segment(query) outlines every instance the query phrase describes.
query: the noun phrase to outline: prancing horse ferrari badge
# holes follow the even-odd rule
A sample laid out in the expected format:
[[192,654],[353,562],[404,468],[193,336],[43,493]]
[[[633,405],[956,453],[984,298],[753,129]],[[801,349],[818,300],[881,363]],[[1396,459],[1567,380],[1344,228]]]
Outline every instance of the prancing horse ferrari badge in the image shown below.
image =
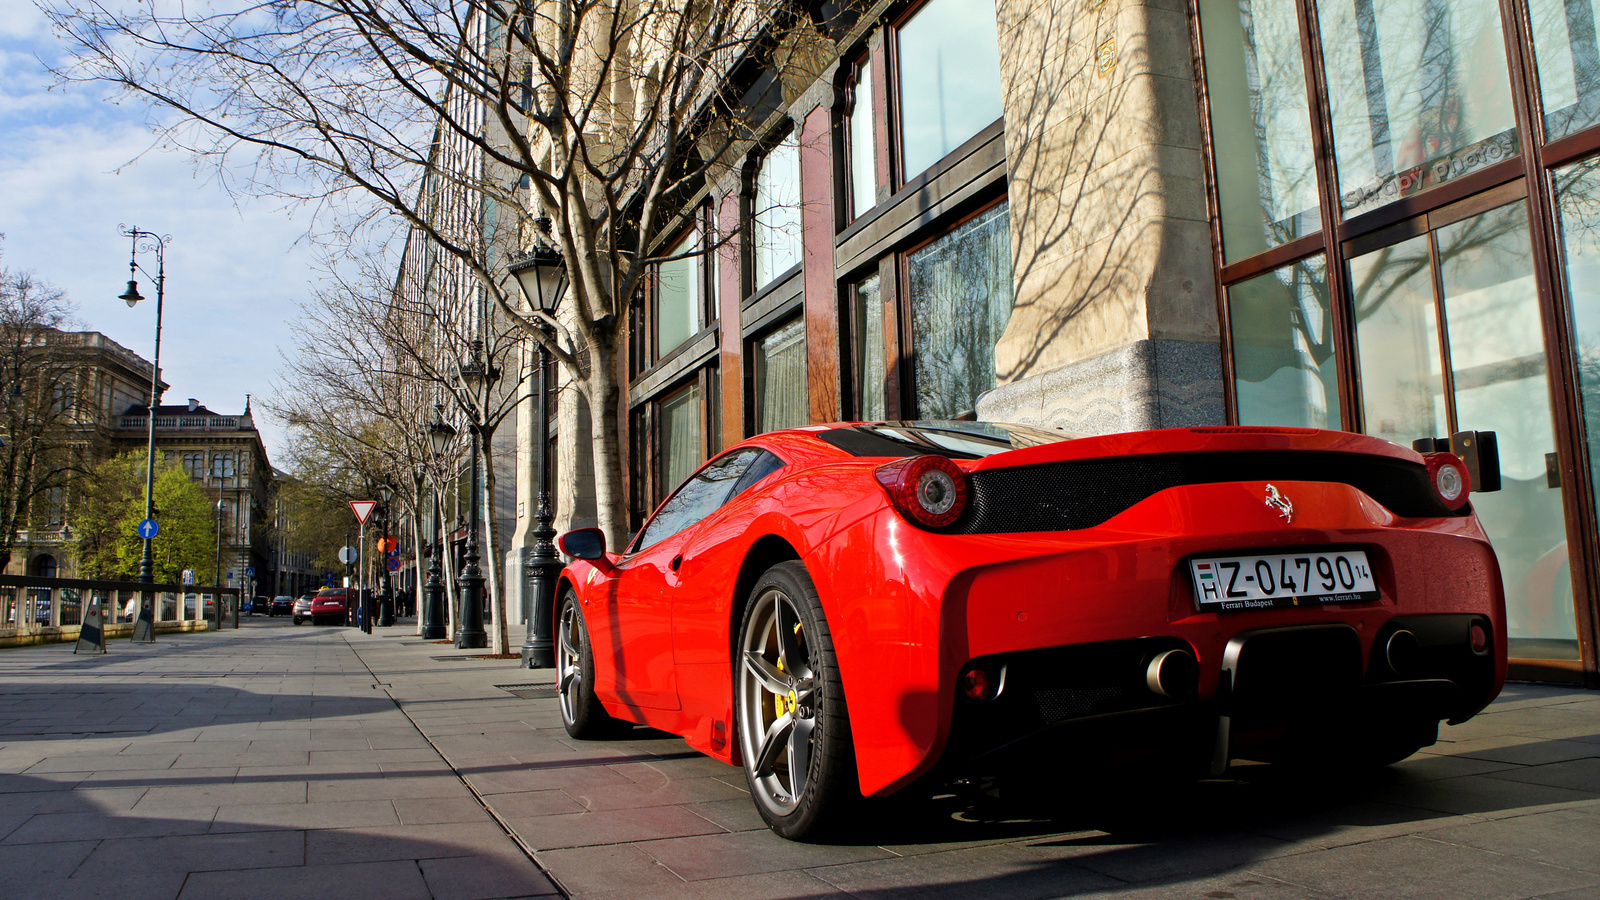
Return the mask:
[[1294,512],[1293,504],[1275,485],[1268,483],[1266,487],[1265,505],[1278,511],[1287,523],[1292,523]]

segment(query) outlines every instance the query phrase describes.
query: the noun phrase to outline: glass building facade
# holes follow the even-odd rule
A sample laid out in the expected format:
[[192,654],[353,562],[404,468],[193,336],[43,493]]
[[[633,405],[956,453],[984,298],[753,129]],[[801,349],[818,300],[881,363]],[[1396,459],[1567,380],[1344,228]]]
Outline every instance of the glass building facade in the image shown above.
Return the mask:
[[1532,677],[1580,679],[1594,664],[1596,434],[1600,434],[1600,275],[1600,207],[1591,199],[1600,144],[1600,66],[1593,4],[1585,0],[1196,0],[1222,312],[1227,403],[1232,421],[1244,424],[1343,427],[1406,444],[1470,430],[1497,434],[1504,488],[1473,499],[1502,564],[1513,662]]

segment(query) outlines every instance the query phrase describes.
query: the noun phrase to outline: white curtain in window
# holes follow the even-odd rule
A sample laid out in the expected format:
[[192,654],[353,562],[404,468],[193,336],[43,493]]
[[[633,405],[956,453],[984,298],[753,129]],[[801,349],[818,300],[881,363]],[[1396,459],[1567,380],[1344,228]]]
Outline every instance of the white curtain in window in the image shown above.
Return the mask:
[[[664,357],[699,331],[701,327],[700,273],[698,256],[688,256],[659,264],[657,268],[657,303],[656,307],[657,339],[656,358]],[[697,249],[698,235],[691,235],[667,251],[667,257],[693,253]]]
[[802,249],[802,234],[799,157],[797,140],[791,135],[772,149],[762,162],[756,181],[752,235],[755,264],[755,287],[759,290],[800,262]]
[[885,417],[885,354],[883,323],[883,312],[878,275],[874,274],[858,283],[854,289],[855,360],[858,389],[854,414],[861,420],[876,420]]
[[920,418],[952,418],[974,411],[978,396],[996,386],[995,345],[1009,321],[1014,296],[1007,202],[1000,203],[909,257],[909,273],[917,411]]
[[809,424],[805,334],[803,319],[797,318],[766,335],[758,344],[757,374],[758,386],[757,431],[763,432]]
[[692,385],[661,402],[659,409],[662,483],[660,492],[663,496],[691,475],[703,460],[702,448],[700,396],[698,385]]
[[876,206],[876,155],[873,129],[872,80],[870,62],[863,62],[858,70],[856,79],[852,86],[853,105],[849,116],[850,176],[852,199],[852,218],[857,217]]

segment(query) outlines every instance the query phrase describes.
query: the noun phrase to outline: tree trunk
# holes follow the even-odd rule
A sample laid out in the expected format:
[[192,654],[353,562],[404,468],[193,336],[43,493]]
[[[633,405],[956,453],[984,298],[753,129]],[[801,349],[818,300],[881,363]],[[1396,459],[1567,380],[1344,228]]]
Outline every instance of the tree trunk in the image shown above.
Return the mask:
[[425,599],[426,574],[421,551],[424,532],[421,519],[422,498],[419,493],[413,501],[411,519],[414,576],[411,595],[413,611],[416,622],[416,635],[421,636],[423,617],[421,613]]
[[628,535],[628,522],[621,433],[618,418],[622,414],[620,390],[616,367],[622,364],[616,351],[617,337],[614,332],[597,341],[601,346],[593,348],[594,363],[588,382],[591,438],[595,455],[594,478],[596,513],[600,528],[605,532],[608,548],[614,552],[622,550]]
[[508,606],[504,587],[503,562],[493,500],[496,480],[494,475],[492,441],[494,429],[486,429],[480,433],[481,453],[484,469],[479,500],[484,513],[480,522],[487,536],[485,543],[487,564],[479,563],[486,573],[493,618],[490,631],[490,653],[496,655],[507,653],[509,644]]
[[457,612],[456,579],[454,555],[450,536],[454,530],[444,525],[452,520],[444,514],[443,496],[439,502],[439,519],[443,527],[441,537],[439,551],[441,558],[442,577],[445,585],[445,601],[447,625],[447,638],[453,639],[456,632]]

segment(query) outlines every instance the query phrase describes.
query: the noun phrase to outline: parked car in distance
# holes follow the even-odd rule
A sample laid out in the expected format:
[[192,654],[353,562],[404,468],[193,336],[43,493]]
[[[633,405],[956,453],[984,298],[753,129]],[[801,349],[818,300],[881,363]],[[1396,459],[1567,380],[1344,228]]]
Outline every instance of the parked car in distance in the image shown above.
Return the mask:
[[[279,595],[271,599],[267,614],[271,616],[288,615],[292,613],[295,603],[294,599],[286,595]],[[309,606],[309,597],[307,606]]]
[[271,600],[264,596],[258,596],[253,598],[249,606],[248,611],[248,615],[265,614],[269,612]]
[[[196,606],[196,595],[191,593],[184,596],[185,618],[193,618]],[[212,617],[215,612],[215,596],[211,594],[203,594],[204,617]]]
[[292,621],[297,625],[308,619],[314,624],[345,624],[349,611],[348,602],[349,596],[346,588],[329,588],[321,591],[313,598],[305,612],[296,611]]

